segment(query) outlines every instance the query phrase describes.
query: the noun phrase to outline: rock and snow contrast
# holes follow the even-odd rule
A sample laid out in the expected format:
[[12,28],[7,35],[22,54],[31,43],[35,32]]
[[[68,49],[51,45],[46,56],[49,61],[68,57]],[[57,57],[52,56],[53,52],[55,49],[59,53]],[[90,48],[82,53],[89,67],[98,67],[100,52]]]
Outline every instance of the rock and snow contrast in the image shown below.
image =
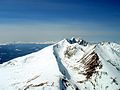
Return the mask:
[[2,64],[0,64],[0,90],[120,90],[120,45],[116,43],[103,42],[95,44],[89,43],[83,40],[72,38],[71,40],[65,39],[53,45],[47,47],[37,52],[21,57],[11,60]]

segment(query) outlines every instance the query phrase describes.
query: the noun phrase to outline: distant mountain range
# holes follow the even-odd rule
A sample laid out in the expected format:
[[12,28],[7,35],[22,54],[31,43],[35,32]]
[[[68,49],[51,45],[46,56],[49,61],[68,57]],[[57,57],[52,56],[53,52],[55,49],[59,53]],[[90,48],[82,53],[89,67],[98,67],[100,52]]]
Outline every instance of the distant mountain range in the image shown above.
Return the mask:
[[2,64],[0,64],[0,81],[1,79],[0,86],[0,90],[120,90],[120,45],[116,43],[108,42],[102,42],[95,44],[86,42],[85,40],[72,38],[73,39],[65,39],[53,45],[51,45],[37,52],[20,57],[9,61]]
[[24,44],[26,43],[11,43],[13,44],[8,44],[0,45],[0,64],[1,64],[12,59],[26,55],[40,50],[52,44],[43,44],[29,43]]

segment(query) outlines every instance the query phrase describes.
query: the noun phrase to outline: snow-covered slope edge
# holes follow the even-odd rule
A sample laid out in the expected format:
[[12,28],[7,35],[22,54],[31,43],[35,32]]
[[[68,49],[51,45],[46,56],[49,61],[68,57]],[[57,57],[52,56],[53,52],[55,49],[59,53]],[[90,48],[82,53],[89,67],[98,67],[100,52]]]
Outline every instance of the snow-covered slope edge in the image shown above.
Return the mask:
[[87,42],[83,40],[77,40],[74,38],[70,39],[72,40],[65,39],[53,45],[47,47],[37,52],[21,57],[12,60],[4,63],[0,65],[0,81],[1,79],[0,86],[0,90],[120,90],[120,45],[115,43],[110,43],[106,42],[97,44],[90,44]]

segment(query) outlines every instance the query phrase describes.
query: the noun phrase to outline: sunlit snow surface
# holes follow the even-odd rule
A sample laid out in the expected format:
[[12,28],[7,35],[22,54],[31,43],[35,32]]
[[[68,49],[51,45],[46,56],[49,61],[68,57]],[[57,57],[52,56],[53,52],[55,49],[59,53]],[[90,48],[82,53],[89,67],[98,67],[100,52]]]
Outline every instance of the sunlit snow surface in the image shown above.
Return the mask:
[[21,57],[12,60],[4,63],[0,65],[0,81],[1,79],[0,86],[0,90],[120,90],[120,45],[115,43],[104,42],[96,44],[90,44],[82,40],[76,40],[74,39],[68,40],[65,39],[53,45],[47,47],[37,52]]

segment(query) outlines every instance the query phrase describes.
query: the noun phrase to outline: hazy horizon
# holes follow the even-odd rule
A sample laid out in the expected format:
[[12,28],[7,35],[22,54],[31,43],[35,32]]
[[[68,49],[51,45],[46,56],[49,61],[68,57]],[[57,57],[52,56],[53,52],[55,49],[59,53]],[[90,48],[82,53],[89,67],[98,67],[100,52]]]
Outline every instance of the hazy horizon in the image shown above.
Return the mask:
[[120,42],[120,4],[119,6],[120,1],[118,0],[90,0],[92,1],[86,0],[36,0],[19,0],[21,1],[13,0],[0,0],[0,43],[15,42],[40,42],[53,41],[57,41],[61,40],[65,38],[78,37],[80,37],[88,41],[93,41],[97,42],[101,41],[105,41]]

